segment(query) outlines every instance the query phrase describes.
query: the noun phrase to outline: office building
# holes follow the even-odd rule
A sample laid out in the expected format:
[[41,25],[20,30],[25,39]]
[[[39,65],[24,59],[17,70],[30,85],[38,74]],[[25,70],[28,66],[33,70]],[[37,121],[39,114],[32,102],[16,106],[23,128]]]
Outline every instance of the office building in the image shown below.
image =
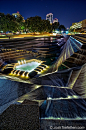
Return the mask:
[[50,13],[46,15],[46,20],[49,20],[51,25],[53,22],[53,15],[54,14]]
[[70,29],[74,29],[74,31],[79,32],[86,32],[86,19],[79,22],[73,23],[72,22],[72,27],[71,25]]
[[53,21],[53,23],[58,22],[58,19],[56,17]]

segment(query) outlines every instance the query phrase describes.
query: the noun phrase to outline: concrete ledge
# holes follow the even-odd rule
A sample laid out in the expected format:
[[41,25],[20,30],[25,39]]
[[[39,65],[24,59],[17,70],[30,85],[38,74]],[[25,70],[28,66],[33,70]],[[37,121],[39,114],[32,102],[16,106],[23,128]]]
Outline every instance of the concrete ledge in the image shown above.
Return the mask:
[[7,110],[2,113],[1,117],[0,130],[39,130],[39,106],[37,104],[33,105],[34,104],[30,105],[32,104],[22,104],[20,105],[11,105]]

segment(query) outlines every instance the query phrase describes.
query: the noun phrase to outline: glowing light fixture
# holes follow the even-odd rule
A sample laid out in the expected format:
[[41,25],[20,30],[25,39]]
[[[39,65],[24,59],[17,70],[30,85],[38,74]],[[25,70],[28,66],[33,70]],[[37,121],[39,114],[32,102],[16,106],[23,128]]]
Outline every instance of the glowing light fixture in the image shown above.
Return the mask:
[[23,64],[23,60],[21,60],[22,65]]
[[25,75],[25,71],[22,75],[23,78]]
[[51,100],[53,98],[49,97],[48,96],[47,100]]
[[29,73],[27,73],[26,78],[28,78]]
[[16,75],[17,70],[15,70],[13,74],[14,75]]
[[25,65],[26,64],[26,60],[24,60]]
[[11,74],[13,74],[14,69],[13,71],[12,69]]
[[20,61],[18,61],[18,62],[20,66]]
[[71,96],[68,96],[68,99],[71,99]]
[[17,75],[18,76],[19,76],[21,71],[19,71]]

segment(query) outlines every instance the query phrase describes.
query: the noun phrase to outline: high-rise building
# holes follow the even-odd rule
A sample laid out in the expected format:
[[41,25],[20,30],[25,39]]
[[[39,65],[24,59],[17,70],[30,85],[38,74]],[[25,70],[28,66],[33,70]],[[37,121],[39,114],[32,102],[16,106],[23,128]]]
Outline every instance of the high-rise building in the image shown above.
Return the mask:
[[79,22],[73,23],[72,22],[72,26],[70,26],[70,29],[74,29],[77,33],[78,31],[81,32],[86,32],[86,19]]
[[53,15],[54,14],[50,13],[46,15],[46,20],[49,20],[51,25],[53,22]]
[[53,23],[58,22],[58,19],[56,17],[53,21]]

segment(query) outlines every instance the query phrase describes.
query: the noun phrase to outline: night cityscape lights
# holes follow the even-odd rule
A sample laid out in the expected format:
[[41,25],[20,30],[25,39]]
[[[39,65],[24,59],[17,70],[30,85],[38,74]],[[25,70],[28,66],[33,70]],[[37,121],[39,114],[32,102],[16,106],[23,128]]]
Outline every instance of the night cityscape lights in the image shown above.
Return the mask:
[[75,29],[76,32],[81,32],[79,33],[84,32],[85,34],[86,30],[86,19],[79,22],[75,23],[72,23],[72,26],[70,26],[70,30],[73,29]]
[[[70,129],[81,129],[86,130],[86,20],[85,16],[86,8],[86,1],[84,0],[75,1],[71,0],[36,0],[29,1],[27,0],[10,1],[10,3],[6,0],[2,0],[0,3],[0,40],[0,130],[48,130],[61,129],[65,130]],[[18,13],[12,13],[17,12]]]

